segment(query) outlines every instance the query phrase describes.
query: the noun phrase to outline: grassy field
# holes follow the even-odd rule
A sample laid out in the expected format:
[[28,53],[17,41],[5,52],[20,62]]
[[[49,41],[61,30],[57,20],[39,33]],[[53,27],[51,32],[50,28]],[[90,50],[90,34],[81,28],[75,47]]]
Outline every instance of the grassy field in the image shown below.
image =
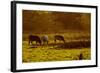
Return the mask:
[[[62,45],[58,45],[61,44],[63,44],[63,42],[59,42],[58,40],[58,44],[56,44],[55,46],[53,39],[53,37],[50,37],[53,35],[47,35],[51,38],[48,39],[50,40],[48,45],[44,45],[40,46],[35,44],[35,42],[32,43],[35,45],[30,46],[27,39],[23,40],[23,44],[22,55],[23,63],[38,62],[54,61],[61,61],[76,60],[80,60],[79,57],[81,53],[82,55],[82,60],[87,60],[91,59],[91,48],[90,47],[86,47],[72,48],[68,48],[64,46],[63,48]],[[66,37],[70,38],[67,36],[66,36],[63,34],[65,38],[65,40],[67,40]],[[26,36],[24,34],[25,39],[26,38],[27,34]],[[70,34],[71,39],[75,37],[71,37],[71,36]],[[37,36],[41,36],[43,35],[39,35]],[[80,36],[78,35],[77,35],[78,37]],[[54,45],[52,45],[53,43]]]

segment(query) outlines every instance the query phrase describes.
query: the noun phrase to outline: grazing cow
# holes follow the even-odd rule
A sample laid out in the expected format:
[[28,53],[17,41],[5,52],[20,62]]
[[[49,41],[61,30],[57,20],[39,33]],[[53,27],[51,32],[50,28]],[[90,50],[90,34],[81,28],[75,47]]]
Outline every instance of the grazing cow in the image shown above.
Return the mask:
[[33,41],[36,41],[36,45],[38,42],[41,46],[41,39],[37,36],[33,35],[29,35],[29,44],[32,44]]
[[41,39],[44,45],[46,42],[48,45],[48,37],[49,36],[45,35],[41,37]]
[[55,43],[57,41],[55,40],[63,41],[65,43],[64,37],[60,35],[55,35],[54,38]]

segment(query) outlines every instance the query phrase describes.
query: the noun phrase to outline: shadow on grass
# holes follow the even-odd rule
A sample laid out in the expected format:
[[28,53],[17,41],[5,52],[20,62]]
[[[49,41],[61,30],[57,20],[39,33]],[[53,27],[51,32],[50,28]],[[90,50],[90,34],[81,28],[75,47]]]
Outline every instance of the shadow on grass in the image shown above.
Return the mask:
[[38,44],[34,44],[30,45],[29,49],[30,48],[42,48],[43,47],[51,49],[71,49],[76,48],[74,49],[78,48],[76,49],[85,48],[90,48],[91,44],[91,42],[89,41],[72,41],[74,42],[70,41],[72,42],[59,43],[55,43],[43,44],[42,45]]

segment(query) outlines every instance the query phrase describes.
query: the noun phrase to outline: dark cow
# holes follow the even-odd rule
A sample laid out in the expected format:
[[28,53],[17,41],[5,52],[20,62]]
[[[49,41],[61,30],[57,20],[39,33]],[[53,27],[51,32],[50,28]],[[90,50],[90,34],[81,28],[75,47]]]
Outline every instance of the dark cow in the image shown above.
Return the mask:
[[29,38],[29,44],[32,44],[33,41],[36,41],[36,45],[38,42],[41,46],[41,41],[40,37],[34,35],[30,35]]
[[46,42],[48,45],[48,37],[49,36],[45,35],[41,37],[41,39],[44,45]]
[[60,35],[55,35],[54,38],[55,43],[57,41],[55,40],[63,41],[65,43],[64,37]]

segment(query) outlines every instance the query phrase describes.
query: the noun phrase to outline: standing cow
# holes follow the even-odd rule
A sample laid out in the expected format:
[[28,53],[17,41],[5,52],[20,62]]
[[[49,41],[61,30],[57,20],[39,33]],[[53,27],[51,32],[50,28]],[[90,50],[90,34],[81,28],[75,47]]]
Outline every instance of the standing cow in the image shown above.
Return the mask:
[[41,37],[41,42],[42,40],[43,44],[47,43],[48,45],[48,40],[49,40],[47,35],[45,35]]
[[32,44],[33,41],[35,41],[37,45],[38,42],[41,46],[41,41],[40,37],[39,37],[35,35],[30,35],[29,38],[29,44]]
[[63,41],[65,43],[64,37],[60,35],[55,35],[54,38],[55,43],[57,41],[55,40]]

